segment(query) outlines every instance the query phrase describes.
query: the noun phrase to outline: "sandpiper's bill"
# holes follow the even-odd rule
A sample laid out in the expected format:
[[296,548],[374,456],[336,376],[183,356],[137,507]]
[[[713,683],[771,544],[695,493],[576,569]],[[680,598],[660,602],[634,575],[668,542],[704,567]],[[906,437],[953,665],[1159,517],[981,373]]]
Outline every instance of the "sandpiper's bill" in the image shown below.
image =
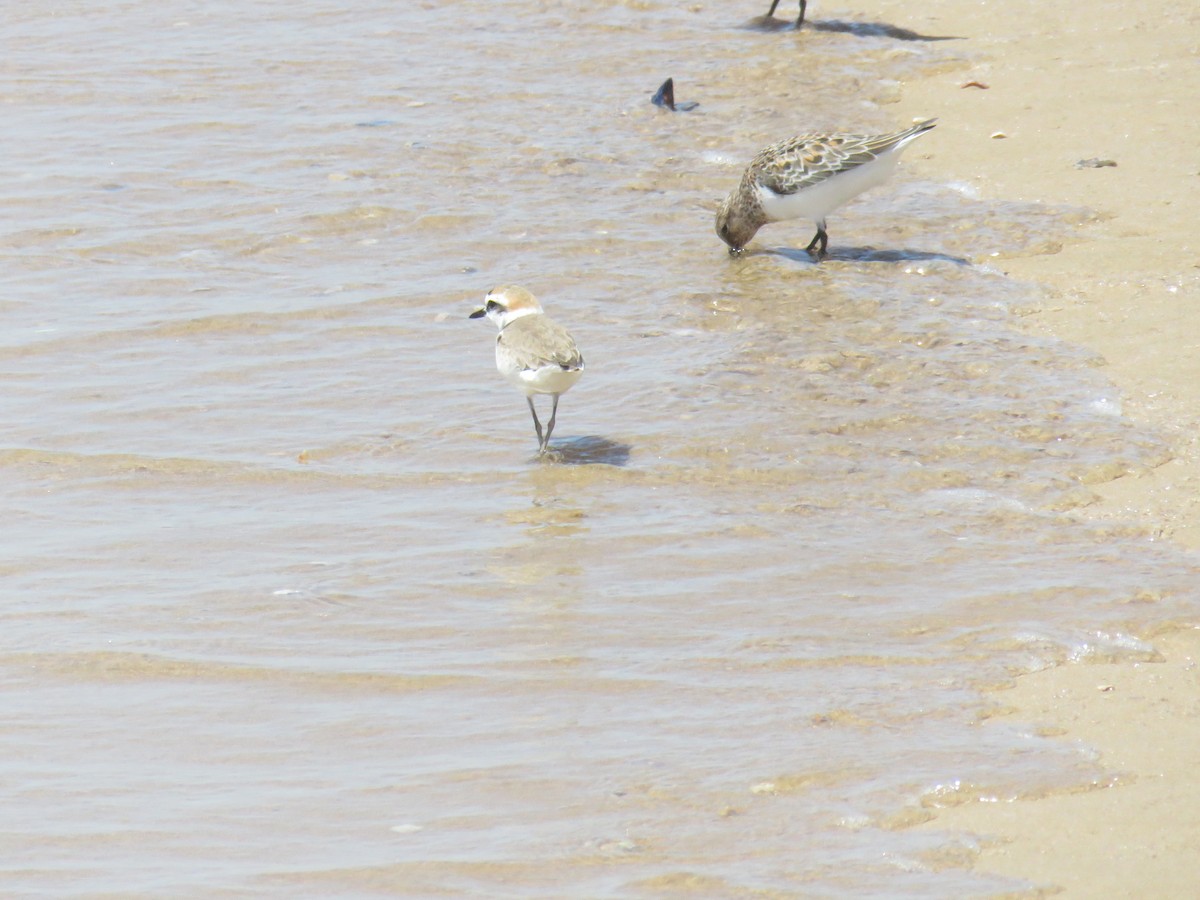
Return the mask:
[[[567,330],[546,316],[540,303],[531,292],[521,286],[510,285],[495,288],[486,295],[484,305],[472,312],[468,318],[488,317],[500,328],[495,348],[496,366],[500,373],[525,394],[532,415],[539,444],[539,453],[546,453],[555,423],[559,397],[578,381],[584,369],[584,360],[574,340]],[[544,432],[533,401],[533,394],[552,394],[551,415]]]
[[716,233],[729,247],[730,255],[737,256],[764,224],[797,218],[810,219],[818,231],[806,249],[818,261],[827,254],[826,215],[863,192],[884,182],[896,168],[900,153],[911,142],[934,127],[937,119],[928,119],[899,132],[882,135],[820,134],[800,135],[764,148],[756,155],[744,173],[739,186],[728,195],[716,214]]

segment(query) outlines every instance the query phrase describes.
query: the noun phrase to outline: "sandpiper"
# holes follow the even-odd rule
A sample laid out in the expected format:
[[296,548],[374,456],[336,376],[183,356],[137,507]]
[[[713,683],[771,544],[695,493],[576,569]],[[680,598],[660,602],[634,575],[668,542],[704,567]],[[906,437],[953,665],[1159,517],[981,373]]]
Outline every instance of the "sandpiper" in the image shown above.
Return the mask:
[[[484,304],[470,314],[469,318],[489,317],[499,328],[495,351],[497,370],[525,395],[532,415],[539,444],[539,453],[546,453],[555,422],[559,397],[578,381],[584,369],[584,360],[572,336],[561,326],[546,316],[537,298],[525,288],[513,284],[492,289],[486,296]],[[549,394],[553,397],[551,415],[544,432],[533,401],[533,394]]]
[[884,182],[896,167],[901,151],[915,138],[935,127],[936,119],[928,119],[899,132],[883,135],[815,134],[800,135],[764,148],[756,155],[744,173],[740,185],[727,196],[716,214],[716,232],[729,247],[730,256],[738,256],[763,224],[797,218],[807,218],[815,223],[818,231],[806,249],[818,261],[827,254],[826,216],[854,197]]

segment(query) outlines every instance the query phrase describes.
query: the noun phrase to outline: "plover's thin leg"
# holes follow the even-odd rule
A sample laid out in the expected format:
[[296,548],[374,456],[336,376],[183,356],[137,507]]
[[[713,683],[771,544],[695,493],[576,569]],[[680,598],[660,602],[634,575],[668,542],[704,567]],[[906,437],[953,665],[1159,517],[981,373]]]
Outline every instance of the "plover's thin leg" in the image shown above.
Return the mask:
[[535,406],[531,395],[527,395],[527,401],[532,415],[539,444],[539,450],[545,450],[545,442],[543,439],[543,432],[541,424],[538,418]]
[[828,238],[825,226],[825,222],[822,221],[816,224],[818,229],[816,234],[810,243],[806,248],[806,251],[816,258],[818,261],[827,255]]
[[767,14],[767,18],[772,17],[776,8],[778,4],[779,0],[772,0],[770,8]]
[[547,449],[551,435],[555,425],[556,415],[559,398],[559,394],[552,394],[552,413],[546,428],[545,439],[543,446],[543,450]]

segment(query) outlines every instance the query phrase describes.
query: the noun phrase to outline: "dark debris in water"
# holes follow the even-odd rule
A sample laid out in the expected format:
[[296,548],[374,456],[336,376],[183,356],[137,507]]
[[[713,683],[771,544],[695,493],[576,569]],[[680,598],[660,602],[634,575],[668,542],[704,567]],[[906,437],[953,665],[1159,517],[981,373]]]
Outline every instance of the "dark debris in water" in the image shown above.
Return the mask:
[[650,101],[655,105],[673,111],[689,111],[698,107],[699,103],[693,101],[675,102],[673,78],[669,77],[663,83]]
[[1089,168],[1117,167],[1117,161],[1110,159],[1094,158],[1078,160],[1073,166],[1078,169]]

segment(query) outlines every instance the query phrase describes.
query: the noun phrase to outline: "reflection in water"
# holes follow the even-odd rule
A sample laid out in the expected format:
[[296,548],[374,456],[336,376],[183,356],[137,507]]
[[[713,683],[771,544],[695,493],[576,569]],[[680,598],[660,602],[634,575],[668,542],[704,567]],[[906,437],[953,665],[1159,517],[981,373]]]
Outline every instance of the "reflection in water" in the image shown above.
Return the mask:
[[885,38],[902,41],[917,42],[936,42],[962,40],[961,36],[942,36],[926,35],[904,28],[881,22],[869,22],[838,20],[820,20],[806,19],[804,25],[798,28],[795,20],[763,16],[751,19],[743,26],[746,30],[766,32],[774,32],[806,30],[849,35],[865,38]]
[[[903,262],[944,262],[966,266],[971,264],[969,260],[963,257],[944,253],[923,251],[909,249],[897,250],[880,250],[869,247],[848,247],[839,245],[827,253],[823,262],[837,261],[894,263]],[[755,252],[783,257],[796,262],[805,262],[818,265],[810,253],[801,248],[772,248],[774,249],[750,250],[747,255],[751,255]]]
[[782,19],[767,15],[763,15],[748,20],[742,27],[746,30],[769,32],[775,32],[791,30],[796,30],[796,23],[794,19]]
[[599,436],[583,436],[558,440],[553,448],[554,462],[569,465],[588,465],[599,464],[622,467],[628,464],[631,446]]
[[904,41],[933,42],[963,40],[958,36],[939,36],[925,35],[886,23],[833,20],[823,20],[810,22],[812,30],[849,34],[859,37],[881,37]]

